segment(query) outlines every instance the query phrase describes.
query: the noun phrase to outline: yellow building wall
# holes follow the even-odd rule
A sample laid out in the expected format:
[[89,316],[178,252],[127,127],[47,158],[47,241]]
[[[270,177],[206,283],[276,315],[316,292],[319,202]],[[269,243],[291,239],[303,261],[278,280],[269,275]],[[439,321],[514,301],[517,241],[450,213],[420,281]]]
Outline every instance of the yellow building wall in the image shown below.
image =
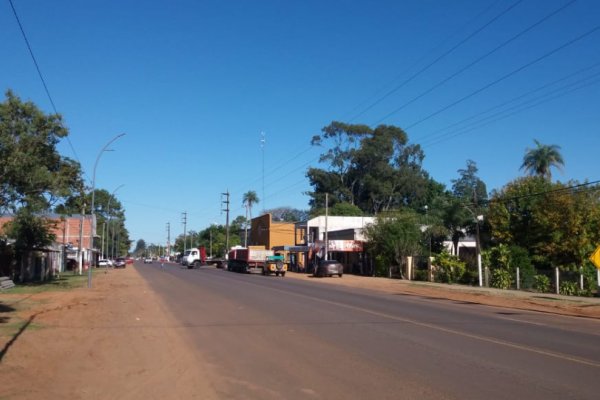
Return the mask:
[[273,222],[271,214],[268,213],[252,219],[251,224],[251,230],[249,244],[252,245],[261,245],[268,249],[271,249],[276,246],[290,246],[295,244],[295,227],[294,223],[284,222]]

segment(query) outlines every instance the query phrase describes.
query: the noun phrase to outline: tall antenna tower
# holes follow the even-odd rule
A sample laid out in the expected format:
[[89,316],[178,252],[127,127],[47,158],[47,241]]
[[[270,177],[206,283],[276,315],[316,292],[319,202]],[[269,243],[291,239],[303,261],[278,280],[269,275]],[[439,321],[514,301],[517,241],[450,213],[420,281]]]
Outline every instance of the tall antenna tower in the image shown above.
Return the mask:
[[261,132],[260,147],[261,147],[262,157],[262,197],[261,202],[263,205],[263,213],[264,215],[265,207],[265,183],[264,179],[265,173],[265,164],[264,149],[266,140],[265,136],[266,136],[265,132]]

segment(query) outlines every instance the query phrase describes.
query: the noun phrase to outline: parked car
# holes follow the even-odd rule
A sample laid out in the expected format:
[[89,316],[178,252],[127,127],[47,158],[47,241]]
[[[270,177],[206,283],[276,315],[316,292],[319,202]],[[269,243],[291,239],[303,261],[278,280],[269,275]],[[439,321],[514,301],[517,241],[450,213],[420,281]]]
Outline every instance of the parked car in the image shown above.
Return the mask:
[[321,260],[313,273],[313,276],[320,277],[337,275],[341,278],[343,275],[343,265],[339,262],[335,260]]
[[106,259],[102,259],[98,260],[98,267],[110,267],[112,266],[112,262],[110,260]]
[[126,266],[126,262],[125,258],[120,257],[115,260],[114,265],[115,268],[125,268]]
[[144,258],[144,262],[145,264],[148,263],[153,263],[153,259],[149,257],[145,257],[147,258]]

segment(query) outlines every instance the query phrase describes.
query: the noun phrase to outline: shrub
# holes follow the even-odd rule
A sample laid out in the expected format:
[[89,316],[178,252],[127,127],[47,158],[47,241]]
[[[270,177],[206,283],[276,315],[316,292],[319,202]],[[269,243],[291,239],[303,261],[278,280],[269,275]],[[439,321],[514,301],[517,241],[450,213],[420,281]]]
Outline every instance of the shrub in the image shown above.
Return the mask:
[[512,278],[511,274],[508,270],[501,268],[491,271],[491,280],[490,285],[495,288],[502,289],[509,289],[512,284]]
[[533,287],[536,291],[540,292],[545,293],[550,291],[550,280],[547,276],[543,275],[535,275],[533,281]]
[[512,269],[516,277],[516,267],[519,267],[521,288],[529,289],[533,287],[534,282],[535,270],[532,264],[527,250],[521,247],[513,245],[514,246],[510,246],[511,262]]
[[460,280],[463,276],[466,270],[466,265],[456,257],[451,255],[446,251],[442,251],[435,259],[435,264],[438,269],[434,280],[445,283],[454,283]]
[[564,281],[560,283],[559,289],[559,293],[562,295],[575,296],[577,295],[579,291],[578,286],[576,282],[568,281]]

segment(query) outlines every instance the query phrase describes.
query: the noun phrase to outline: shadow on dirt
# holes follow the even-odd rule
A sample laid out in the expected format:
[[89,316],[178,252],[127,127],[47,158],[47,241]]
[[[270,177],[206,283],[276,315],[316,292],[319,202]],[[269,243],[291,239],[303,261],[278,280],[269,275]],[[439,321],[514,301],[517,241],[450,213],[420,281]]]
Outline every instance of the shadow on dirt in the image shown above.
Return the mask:
[[35,314],[30,317],[25,324],[22,325],[18,331],[13,337],[11,340],[6,343],[4,347],[0,350],[0,362],[1,364],[2,360],[7,353],[11,346],[16,342],[19,337],[29,326],[33,321],[37,315],[38,314]]

